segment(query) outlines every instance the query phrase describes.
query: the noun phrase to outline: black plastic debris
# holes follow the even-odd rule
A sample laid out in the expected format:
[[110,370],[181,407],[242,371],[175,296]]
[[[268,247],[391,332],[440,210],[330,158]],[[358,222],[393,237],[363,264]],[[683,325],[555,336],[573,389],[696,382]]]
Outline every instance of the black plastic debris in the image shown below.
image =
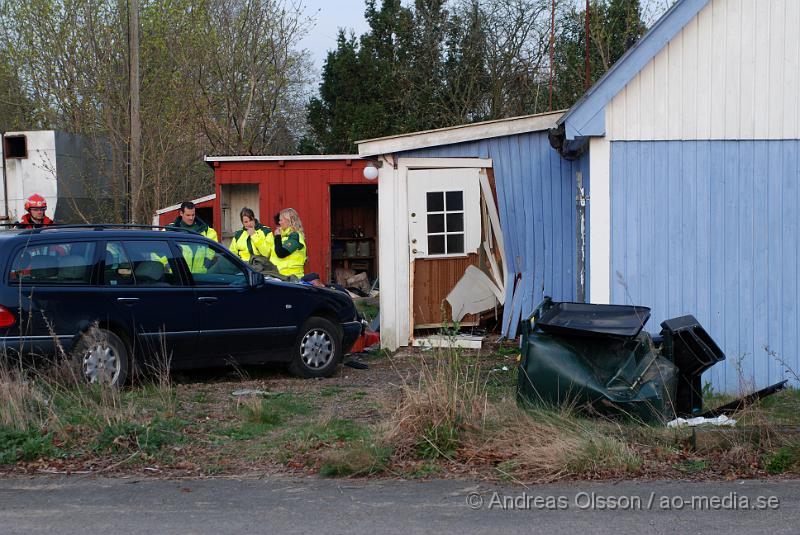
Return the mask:
[[702,411],[703,403],[701,377],[702,373],[718,362],[725,359],[724,353],[700,324],[694,316],[687,315],[681,317],[670,319],[661,323],[661,335],[662,343],[661,352],[677,366],[679,374],[675,399],[675,406],[676,412],[679,416],[686,415],[696,416]]
[[707,418],[713,418],[722,415],[731,415],[756,402],[768,396],[776,393],[786,388],[788,380],[784,380],[753,393],[747,395],[734,401],[711,410],[704,412],[701,416]]

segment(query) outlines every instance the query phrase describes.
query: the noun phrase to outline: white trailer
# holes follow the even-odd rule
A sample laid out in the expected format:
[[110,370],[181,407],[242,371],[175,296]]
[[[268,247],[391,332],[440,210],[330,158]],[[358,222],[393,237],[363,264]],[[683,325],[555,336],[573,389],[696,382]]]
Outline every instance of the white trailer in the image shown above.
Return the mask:
[[24,204],[26,199],[36,192],[47,200],[47,215],[59,223],[84,223],[114,220],[119,211],[124,209],[123,183],[111,179],[109,150],[103,145],[96,144],[84,136],[50,130],[38,131],[4,132],[0,146],[0,182],[0,219],[16,221],[25,214]]

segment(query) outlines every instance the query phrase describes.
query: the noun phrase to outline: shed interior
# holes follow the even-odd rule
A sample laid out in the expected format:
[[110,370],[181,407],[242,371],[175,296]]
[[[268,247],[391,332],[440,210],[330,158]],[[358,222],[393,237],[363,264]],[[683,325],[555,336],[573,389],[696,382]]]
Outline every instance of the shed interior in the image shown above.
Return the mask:
[[[377,228],[378,205],[377,185],[330,185],[331,243],[331,267],[330,280],[342,283],[342,270],[353,270],[356,274],[366,273],[368,280],[373,281],[377,276],[378,271],[377,258],[378,233]],[[341,275],[337,278],[337,269]]]

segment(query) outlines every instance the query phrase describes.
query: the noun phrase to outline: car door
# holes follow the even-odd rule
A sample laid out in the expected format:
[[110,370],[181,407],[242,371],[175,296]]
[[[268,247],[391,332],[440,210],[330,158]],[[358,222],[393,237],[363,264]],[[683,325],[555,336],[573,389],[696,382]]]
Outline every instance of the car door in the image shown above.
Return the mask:
[[17,323],[8,335],[18,341],[23,351],[35,354],[48,354],[52,352],[54,343],[67,352],[77,334],[99,318],[95,299],[91,287],[97,261],[96,244],[93,240],[62,239],[27,244],[11,253],[13,258],[8,275],[9,286],[16,289],[16,298],[14,303],[4,303],[18,319]]
[[196,356],[198,332],[198,316],[194,291],[181,277],[177,261],[167,240],[149,239],[110,240],[105,243],[102,278],[109,308],[127,324],[125,329],[136,333],[134,350],[149,359],[158,358],[169,359],[173,368],[185,368],[200,365]]
[[185,239],[176,241],[182,252],[190,249],[193,255],[197,253],[199,247],[211,247],[212,264],[206,269],[196,269],[190,273],[199,307],[199,356],[220,364],[231,357],[241,361],[257,361],[280,358],[292,344],[297,331],[296,312],[287,289],[262,282],[256,285],[251,283],[251,271],[228,251],[205,240],[201,242]]

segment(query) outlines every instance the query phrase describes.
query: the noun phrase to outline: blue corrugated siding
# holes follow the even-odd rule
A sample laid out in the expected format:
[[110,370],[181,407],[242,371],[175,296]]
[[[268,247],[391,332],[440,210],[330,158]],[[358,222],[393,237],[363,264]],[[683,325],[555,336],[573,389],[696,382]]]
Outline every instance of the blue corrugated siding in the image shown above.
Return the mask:
[[[575,297],[575,200],[576,194],[575,171],[582,170],[588,188],[588,153],[575,162],[563,160],[550,146],[546,131],[450,145],[400,153],[398,157],[471,157],[492,159],[498,200],[498,207],[506,248],[507,297],[504,309],[504,335],[514,335],[519,318],[528,317],[545,294],[557,300],[572,301]],[[512,300],[513,280],[519,276],[517,297]]]
[[788,377],[781,360],[796,372],[800,369],[798,262],[800,203],[800,141],[673,141],[613,142],[611,153],[612,222],[611,243],[612,300],[616,303],[635,303],[653,308],[648,329],[658,331],[661,320],[693,313],[725,351],[728,360],[711,368],[706,377],[716,388],[730,392],[764,386]]

